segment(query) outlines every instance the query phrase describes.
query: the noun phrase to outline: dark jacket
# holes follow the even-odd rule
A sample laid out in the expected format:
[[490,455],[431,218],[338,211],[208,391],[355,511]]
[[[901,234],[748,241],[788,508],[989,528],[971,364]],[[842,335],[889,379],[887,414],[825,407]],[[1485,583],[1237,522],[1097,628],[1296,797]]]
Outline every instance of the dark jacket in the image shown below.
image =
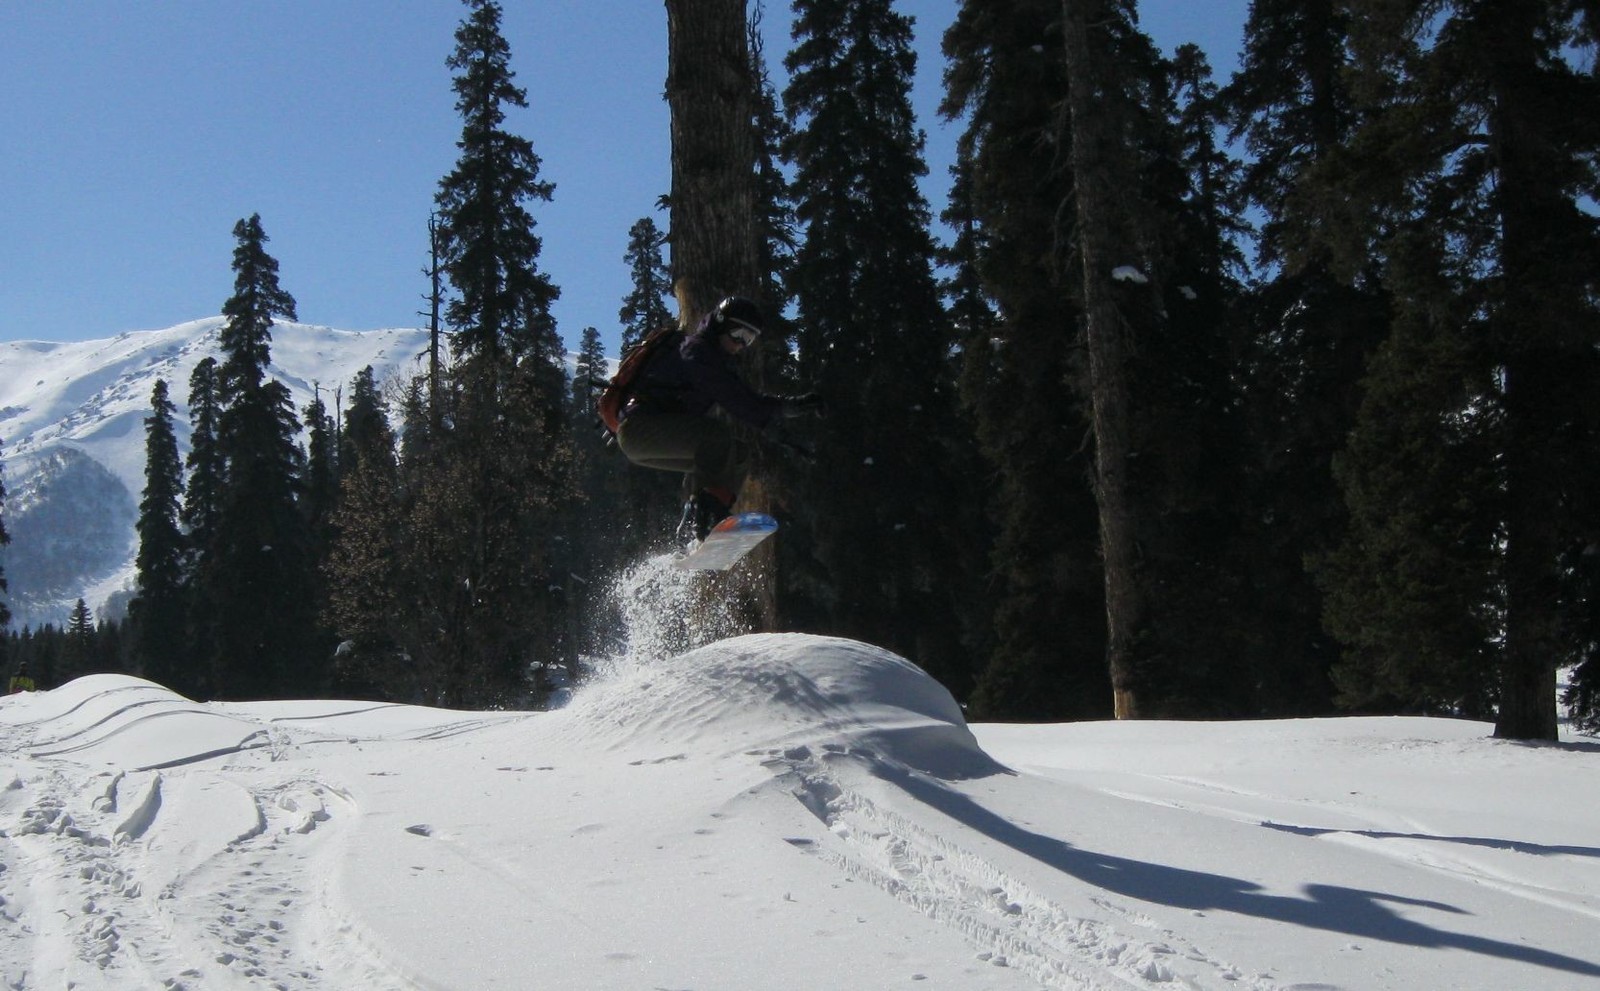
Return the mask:
[[641,375],[632,400],[624,413],[625,418],[640,410],[706,415],[714,405],[733,418],[758,428],[764,427],[778,414],[783,402],[781,398],[762,395],[752,389],[739,377],[735,356],[723,350],[716,331],[708,326],[684,337],[678,348],[666,347],[656,353]]

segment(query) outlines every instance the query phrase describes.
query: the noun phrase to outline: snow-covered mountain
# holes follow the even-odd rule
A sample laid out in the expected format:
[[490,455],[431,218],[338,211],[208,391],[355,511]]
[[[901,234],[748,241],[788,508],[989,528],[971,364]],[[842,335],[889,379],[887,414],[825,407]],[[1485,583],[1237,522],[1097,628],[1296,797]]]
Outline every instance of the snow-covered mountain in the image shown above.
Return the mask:
[[[213,317],[158,330],[125,333],[109,339],[80,342],[0,342],[0,441],[4,444],[5,522],[13,541],[0,554],[10,588],[7,597],[16,627],[64,622],[77,598],[83,597],[98,615],[116,614],[132,581],[137,505],[144,486],[144,426],[155,381],[164,378],[178,411],[174,421],[180,449],[186,456],[189,442],[187,400],[189,376],[206,356],[222,359],[217,341],[223,318]],[[425,329],[349,331],[281,321],[273,326],[271,375],[290,388],[297,409],[303,409],[320,389],[331,409],[334,389],[345,388],[361,369],[371,364],[379,381],[412,368],[427,342]]]

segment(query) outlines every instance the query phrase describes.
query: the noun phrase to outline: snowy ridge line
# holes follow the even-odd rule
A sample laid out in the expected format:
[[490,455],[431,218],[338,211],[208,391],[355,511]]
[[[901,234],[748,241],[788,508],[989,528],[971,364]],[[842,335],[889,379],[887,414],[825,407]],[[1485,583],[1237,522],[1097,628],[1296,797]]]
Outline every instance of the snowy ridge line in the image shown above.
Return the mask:
[[[1203,988],[1177,969],[1181,961],[1200,967],[1225,986],[1262,991],[1282,991],[1280,985],[1209,957],[1169,930],[1156,939],[1130,937],[1103,921],[1075,916],[990,861],[843,785],[827,763],[842,759],[865,762],[864,772],[889,782],[910,773],[868,753],[833,751],[818,757],[802,746],[768,762],[798,801],[826,826],[836,840],[830,847],[791,840],[791,844],[815,854],[850,878],[871,884],[924,915],[952,929],[979,949],[978,958],[994,965],[1019,969],[1048,987],[1068,991],[1129,991],[1159,987]],[[1097,898],[1095,903],[1139,925],[1149,925],[1139,914]]]

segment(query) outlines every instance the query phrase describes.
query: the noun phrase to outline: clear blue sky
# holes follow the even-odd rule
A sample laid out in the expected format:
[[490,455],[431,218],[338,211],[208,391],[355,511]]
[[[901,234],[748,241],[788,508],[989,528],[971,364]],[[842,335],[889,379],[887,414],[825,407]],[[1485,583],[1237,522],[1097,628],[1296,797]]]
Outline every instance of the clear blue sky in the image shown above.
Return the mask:
[[[0,340],[85,340],[212,316],[230,294],[233,222],[258,211],[301,321],[355,330],[419,325],[425,289],[426,223],[438,179],[454,165],[459,128],[446,60],[465,8],[454,0],[0,0]],[[512,114],[507,125],[532,141],[555,200],[534,206],[543,269],[563,290],[554,314],[569,345],[591,324],[615,347],[617,310],[629,284],[622,258],[628,229],[669,187],[668,111],[662,97],[665,73],[665,14],[662,0],[505,0],[505,33],[530,107]],[[899,0],[898,9],[915,17],[920,58],[916,103],[928,140],[930,175],[925,191],[936,214],[944,205],[948,167],[958,128],[935,117],[943,65],[938,42],[957,10],[956,0]],[[1234,66],[1247,0],[1145,0],[1141,25],[1167,51],[1188,40],[1201,44],[1221,78]],[[789,18],[787,2],[767,0],[767,55],[781,86]]]

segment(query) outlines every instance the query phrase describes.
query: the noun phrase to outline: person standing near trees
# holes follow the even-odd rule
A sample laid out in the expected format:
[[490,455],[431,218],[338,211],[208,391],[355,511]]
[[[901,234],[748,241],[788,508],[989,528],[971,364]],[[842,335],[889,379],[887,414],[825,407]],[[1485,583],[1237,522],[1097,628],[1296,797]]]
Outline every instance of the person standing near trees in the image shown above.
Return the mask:
[[30,676],[28,660],[25,658],[20,661],[16,670],[9,680],[8,694],[15,694],[21,692],[30,692],[36,689],[34,679]]

